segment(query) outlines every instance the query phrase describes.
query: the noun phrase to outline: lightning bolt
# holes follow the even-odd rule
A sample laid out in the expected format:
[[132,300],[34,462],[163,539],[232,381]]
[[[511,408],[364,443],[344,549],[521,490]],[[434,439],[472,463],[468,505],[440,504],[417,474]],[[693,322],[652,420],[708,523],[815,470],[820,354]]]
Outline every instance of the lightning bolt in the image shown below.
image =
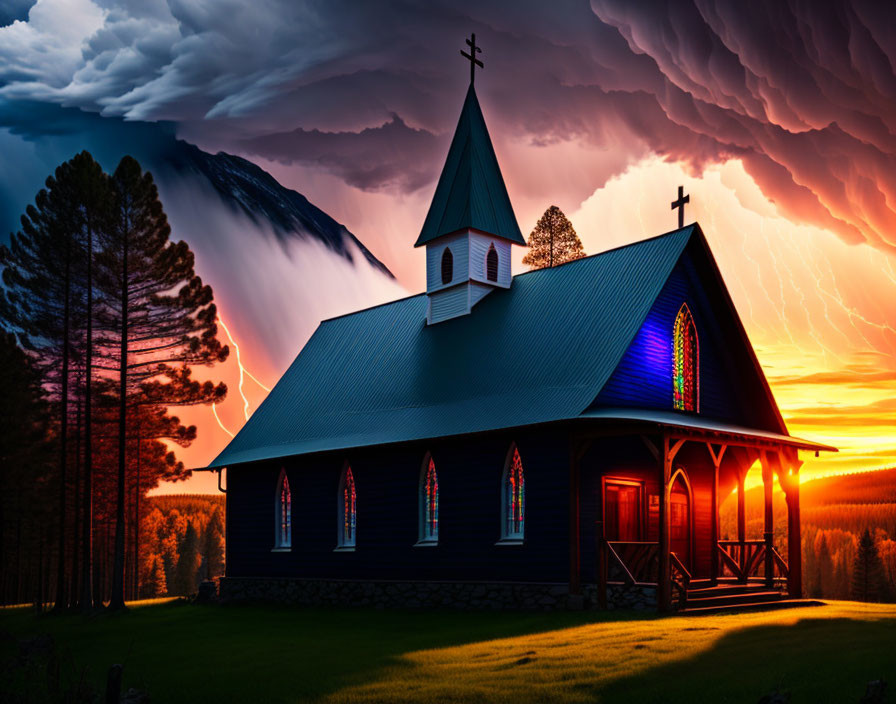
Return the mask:
[[217,413],[216,404],[212,402],[212,411],[215,418],[220,428],[232,438],[236,435],[228,429],[222,422]]
[[251,415],[249,401],[245,393],[244,388],[245,377],[248,377],[264,390],[270,393],[270,389],[263,384],[247,370],[242,363],[241,356],[240,347],[233,337],[228,327],[219,312],[217,320],[223,328],[230,342],[235,349],[236,355],[236,359],[239,369],[239,378],[238,389],[243,401],[243,408],[245,420],[248,420]]
[[760,232],[765,240],[767,245],[767,250],[771,258],[777,281],[778,281],[779,294],[781,302],[780,307],[776,309],[784,327],[784,331],[794,347],[798,347],[790,330],[791,326],[786,316],[786,312],[785,308],[786,302],[784,294],[783,281],[774,248],[764,228],[764,221],[760,220]]

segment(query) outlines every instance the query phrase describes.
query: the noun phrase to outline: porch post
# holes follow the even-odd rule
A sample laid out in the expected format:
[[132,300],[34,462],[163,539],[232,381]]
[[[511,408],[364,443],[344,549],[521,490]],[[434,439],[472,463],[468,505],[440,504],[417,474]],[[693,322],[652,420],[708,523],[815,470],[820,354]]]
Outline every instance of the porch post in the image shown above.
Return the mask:
[[720,563],[718,542],[719,538],[719,477],[721,461],[727,449],[727,445],[722,444],[717,455],[711,443],[707,443],[707,447],[713,462],[713,480],[711,494],[711,508],[712,512],[711,531],[711,578],[713,585],[717,584],[720,573]]
[[670,451],[670,443],[668,435],[664,433],[662,455],[660,459],[660,482],[658,567],[658,610],[662,612],[671,611],[671,577],[670,544],[671,521],[670,514],[670,497],[669,486],[671,474],[672,457]]
[[745,491],[745,477],[749,466],[738,466],[737,483],[737,514],[738,556],[738,563],[742,574],[738,581],[747,582],[746,567],[746,546]]
[[764,489],[764,540],[765,544],[764,561],[765,582],[767,587],[772,587],[774,583],[773,539],[774,535],[773,520],[773,489],[774,475],[770,460],[766,451],[761,451],[760,456]]
[[779,477],[785,490],[785,495],[788,507],[788,591],[790,596],[796,598],[802,598],[801,542],[800,511],[799,482],[799,470],[803,462],[794,457],[789,459],[790,467],[785,479],[783,468]]

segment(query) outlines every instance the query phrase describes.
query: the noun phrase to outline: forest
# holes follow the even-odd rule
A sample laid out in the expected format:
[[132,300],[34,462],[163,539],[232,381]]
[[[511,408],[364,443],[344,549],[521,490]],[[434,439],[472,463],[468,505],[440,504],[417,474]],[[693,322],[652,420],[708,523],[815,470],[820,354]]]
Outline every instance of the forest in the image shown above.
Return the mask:
[[[841,475],[806,481],[800,485],[801,533],[804,595],[809,597],[871,601],[896,601],[896,468]],[[745,499],[748,540],[761,538],[763,533],[763,487],[748,489]],[[786,555],[787,508],[783,494],[776,490],[773,496],[775,544],[781,554]],[[735,538],[737,517],[736,496],[732,495],[720,506],[720,533],[722,539]]]
[[[184,425],[174,412],[179,407],[222,402],[228,390],[223,383],[194,380],[192,370],[225,361],[230,350],[219,341],[214,293],[194,272],[194,256],[186,242],[174,240],[152,176],[131,157],[124,157],[110,175],[88,153],[83,152],[57,167],[21,217],[21,228],[0,251],[0,428],[0,603],[52,604],[56,610],[75,608],[87,613],[99,608],[123,609],[127,599],[164,591],[187,591],[205,559],[208,573],[220,569],[215,539],[223,532],[221,511],[189,509],[189,521],[161,500],[147,500],[147,494],[161,483],[187,479],[191,472],[176,456],[175,448],[189,446],[197,437],[197,427]],[[170,529],[177,546],[158,547],[158,534]]]

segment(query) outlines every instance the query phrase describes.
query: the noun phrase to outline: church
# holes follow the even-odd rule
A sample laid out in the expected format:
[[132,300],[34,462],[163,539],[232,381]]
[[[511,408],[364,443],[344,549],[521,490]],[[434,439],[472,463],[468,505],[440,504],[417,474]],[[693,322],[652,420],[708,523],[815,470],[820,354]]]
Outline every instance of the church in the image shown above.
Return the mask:
[[[226,474],[226,573],[219,586],[222,600],[278,600],[304,604],[467,609],[638,608],[703,610],[780,603],[801,597],[799,452],[836,449],[790,436],[701,228],[683,223],[684,201],[679,191],[679,227],[674,231],[555,267],[511,275],[511,247],[525,246],[474,89],[472,72],[479,64],[474,36],[470,48],[471,80],[458,124],[416,245],[426,249],[426,292],[322,322],[267,398],[208,469]],[[744,498],[746,472],[754,465],[761,467],[765,501],[763,534],[747,537]],[[730,534],[720,534],[719,503],[737,491],[738,527]],[[787,525],[775,527],[771,500],[776,480],[786,496]]]

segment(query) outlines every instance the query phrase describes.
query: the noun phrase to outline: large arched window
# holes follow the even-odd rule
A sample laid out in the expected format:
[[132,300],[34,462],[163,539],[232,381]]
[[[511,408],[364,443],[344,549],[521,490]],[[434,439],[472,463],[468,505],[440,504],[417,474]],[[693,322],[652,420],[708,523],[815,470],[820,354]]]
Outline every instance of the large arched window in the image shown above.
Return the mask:
[[675,410],[691,411],[695,412],[699,411],[699,349],[697,333],[695,323],[687,304],[683,304],[675,320],[673,335],[673,398]]
[[356,532],[357,514],[355,481],[350,466],[346,464],[339,484],[338,507],[338,548],[354,548],[356,544]]
[[487,280],[497,282],[498,280],[498,253],[493,244],[490,244],[486,259],[486,276]]
[[443,253],[441,261],[441,279],[443,284],[447,284],[451,282],[453,278],[453,256],[450,248],[446,247]]
[[278,481],[275,499],[275,548],[285,549],[291,547],[291,495],[288,481],[285,470],[281,470]]
[[434,544],[438,542],[439,517],[439,490],[437,472],[431,455],[427,454],[420,474],[419,503],[419,543],[424,544]]
[[523,468],[520,456],[515,443],[508,454],[502,482],[502,540],[510,542],[520,542],[524,539],[525,516],[525,481]]

